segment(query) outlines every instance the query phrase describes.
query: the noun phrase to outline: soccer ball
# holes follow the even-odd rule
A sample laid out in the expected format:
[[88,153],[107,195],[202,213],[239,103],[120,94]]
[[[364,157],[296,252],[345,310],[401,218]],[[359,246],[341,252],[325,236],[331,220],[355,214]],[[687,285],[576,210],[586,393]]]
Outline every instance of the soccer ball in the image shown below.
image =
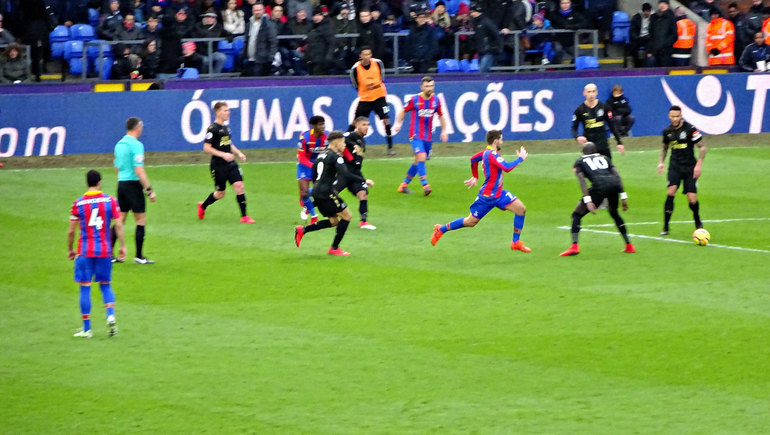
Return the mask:
[[710,239],[710,235],[708,231],[702,228],[701,228],[694,231],[693,236],[694,243],[700,246],[705,246],[709,243]]

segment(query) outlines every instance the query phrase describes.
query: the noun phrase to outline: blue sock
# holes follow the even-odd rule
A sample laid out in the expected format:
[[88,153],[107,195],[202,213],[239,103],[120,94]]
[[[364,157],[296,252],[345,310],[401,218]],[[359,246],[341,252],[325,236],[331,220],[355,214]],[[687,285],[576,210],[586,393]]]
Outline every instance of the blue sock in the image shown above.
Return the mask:
[[422,186],[426,186],[428,184],[426,174],[427,176],[427,173],[424,160],[417,163],[417,170],[419,174]]
[[513,238],[513,242],[515,242],[519,240],[521,231],[522,231],[524,223],[525,215],[520,215],[516,214],[514,218],[513,224],[514,228]]
[[83,323],[83,330],[86,331],[90,330],[90,320],[91,302],[90,295],[91,285],[80,285],[80,306]]
[[310,216],[314,216],[316,215],[313,202],[312,201],[309,197],[302,199],[303,203],[303,204],[307,209],[308,214],[312,215]]
[[106,316],[114,315],[115,296],[113,291],[112,291],[110,283],[100,283],[100,289],[102,293],[102,296],[106,311]]
[[447,231],[456,230],[464,227],[464,219],[465,218],[461,217],[457,219],[448,223],[449,224],[443,225],[441,226],[440,230],[442,233],[446,233]]
[[409,169],[405,178],[403,182],[408,185],[417,173],[418,171],[417,166],[416,164],[412,164]]

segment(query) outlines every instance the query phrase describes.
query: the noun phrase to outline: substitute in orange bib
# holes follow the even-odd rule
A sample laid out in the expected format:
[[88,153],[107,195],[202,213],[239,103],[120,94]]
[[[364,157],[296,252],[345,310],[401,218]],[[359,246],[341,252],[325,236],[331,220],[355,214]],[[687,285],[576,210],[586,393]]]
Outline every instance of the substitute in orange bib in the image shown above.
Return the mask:
[[735,65],[734,52],[734,45],[735,33],[733,24],[722,16],[718,9],[712,8],[710,13],[711,15],[711,21],[707,28],[706,48],[708,55],[708,59],[709,65]]
[[696,24],[686,16],[684,8],[680,6],[676,10],[675,14],[677,20],[676,24],[677,28],[677,40],[673,46],[672,64],[675,66],[686,66],[690,64],[691,52],[694,42],[696,31]]
[[[388,155],[396,155],[393,146],[391,125],[389,119],[389,108],[386,100],[387,92],[384,83],[384,66],[382,61],[372,57],[372,48],[365,46],[360,49],[360,60],[354,64],[350,71],[350,76],[353,87],[358,91],[359,101],[353,119],[360,117],[368,117],[373,110],[380,120],[381,119],[385,127],[388,150]],[[356,127],[352,123],[347,130],[351,133]]]

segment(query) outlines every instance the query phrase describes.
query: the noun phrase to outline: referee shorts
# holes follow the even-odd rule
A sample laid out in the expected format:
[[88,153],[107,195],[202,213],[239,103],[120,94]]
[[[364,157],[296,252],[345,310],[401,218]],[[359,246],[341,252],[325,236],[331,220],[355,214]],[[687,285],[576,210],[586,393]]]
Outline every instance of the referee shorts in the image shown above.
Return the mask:
[[146,209],[146,202],[142,186],[140,182],[136,180],[132,180],[130,181],[119,181],[118,184],[118,196],[117,194],[118,204],[121,212],[145,213]]

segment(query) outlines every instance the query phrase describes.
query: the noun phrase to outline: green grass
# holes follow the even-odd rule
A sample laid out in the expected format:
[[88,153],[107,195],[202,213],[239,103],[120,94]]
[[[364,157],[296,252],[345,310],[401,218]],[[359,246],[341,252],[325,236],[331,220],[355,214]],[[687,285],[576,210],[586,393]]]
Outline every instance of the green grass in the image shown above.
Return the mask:
[[[241,225],[232,189],[198,221],[194,206],[212,190],[206,165],[147,167],[159,202],[149,205],[146,254],[158,263],[152,266],[115,265],[114,278],[120,335],[107,339],[96,285],[93,290],[96,337],[79,341],[70,336],[79,327],[78,294],[65,247],[68,209],[85,188],[83,168],[0,172],[0,266],[0,427],[3,433],[681,433],[765,433],[770,425],[770,284],[767,280],[770,147],[711,148],[699,184],[702,217],[716,247],[634,237],[637,255],[622,254],[623,242],[613,227],[594,227],[612,222],[605,210],[584,219],[585,228],[605,230],[611,234],[583,232],[579,257],[557,257],[569,244],[570,214],[581,193],[570,169],[578,153],[536,153],[506,177],[506,184],[529,208],[522,239],[535,251],[529,255],[509,250],[513,214],[493,211],[476,228],[450,232],[434,248],[428,243],[433,224],[466,215],[475,194],[461,184],[469,175],[467,157],[437,157],[427,164],[434,193],[428,198],[394,192],[409,163],[408,158],[367,160],[364,172],[377,183],[370,193],[372,232],[357,229],[357,200],[349,201],[355,218],[341,246],[353,255],[336,259],[325,253],[335,233],[329,230],[308,234],[298,250],[291,239],[299,214],[293,163],[243,164],[250,214],[259,224]],[[624,215],[631,234],[656,237],[662,213],[666,178],[656,173],[657,150],[648,149],[616,157],[632,206]],[[671,239],[689,240],[693,227],[684,196],[677,195]],[[102,168],[106,192],[116,191],[112,169]],[[133,254],[133,223],[128,222],[129,255]]]

